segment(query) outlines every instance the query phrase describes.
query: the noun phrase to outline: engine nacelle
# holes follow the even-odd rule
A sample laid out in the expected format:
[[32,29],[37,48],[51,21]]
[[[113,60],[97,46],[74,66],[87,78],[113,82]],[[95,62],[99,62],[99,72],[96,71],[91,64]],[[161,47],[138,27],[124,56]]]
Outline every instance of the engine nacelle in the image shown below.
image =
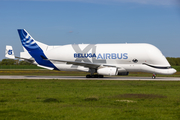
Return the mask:
[[103,67],[105,68],[101,68],[97,70],[97,73],[101,75],[109,75],[107,76],[117,75],[118,73],[118,69],[115,67]]
[[129,72],[118,72],[118,75],[121,76],[125,76],[129,74]]
[[128,73],[130,72],[126,71],[127,70],[122,67],[118,69],[118,75],[123,76],[130,74]]

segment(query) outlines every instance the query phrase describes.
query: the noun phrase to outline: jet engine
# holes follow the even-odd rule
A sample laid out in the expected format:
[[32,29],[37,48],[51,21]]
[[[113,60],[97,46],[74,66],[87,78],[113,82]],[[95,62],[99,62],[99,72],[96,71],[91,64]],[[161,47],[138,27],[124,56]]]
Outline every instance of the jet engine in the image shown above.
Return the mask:
[[120,76],[124,76],[129,75],[129,72],[118,72],[119,77]]
[[97,73],[101,75],[109,75],[110,76],[119,74],[118,73],[118,68],[114,67],[103,67],[105,68],[101,68],[97,70]]

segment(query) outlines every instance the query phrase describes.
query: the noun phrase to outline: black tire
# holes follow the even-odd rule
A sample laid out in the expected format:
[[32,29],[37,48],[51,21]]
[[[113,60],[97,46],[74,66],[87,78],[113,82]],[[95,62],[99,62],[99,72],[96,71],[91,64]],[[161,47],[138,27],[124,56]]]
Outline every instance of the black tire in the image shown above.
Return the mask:
[[100,76],[98,75],[94,75],[94,78],[98,78]]
[[86,75],[86,78],[91,78],[91,75]]
[[156,76],[152,76],[152,79],[156,79]]
[[105,76],[101,75],[86,75],[86,78],[103,78]]
[[105,77],[102,75],[97,76],[100,78],[101,78]]
[[95,75],[91,75],[91,78],[95,78]]

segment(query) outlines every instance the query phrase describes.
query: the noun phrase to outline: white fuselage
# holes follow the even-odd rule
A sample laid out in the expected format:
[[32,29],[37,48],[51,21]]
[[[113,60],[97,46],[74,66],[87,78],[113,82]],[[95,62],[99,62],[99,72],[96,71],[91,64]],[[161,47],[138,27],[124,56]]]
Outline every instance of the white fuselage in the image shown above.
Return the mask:
[[[61,60],[68,61],[72,61],[93,63],[117,67],[119,72],[146,72],[160,74],[172,74],[176,72],[176,70],[172,68],[164,56],[159,49],[154,46],[150,44],[71,44],[73,45],[68,45],[58,46],[54,47],[50,46],[44,52],[48,59]],[[88,72],[89,68],[87,67],[79,66],[68,64],[65,63],[67,62],[52,62],[59,70],[68,71],[72,71],[76,70],[80,71],[84,71]]]

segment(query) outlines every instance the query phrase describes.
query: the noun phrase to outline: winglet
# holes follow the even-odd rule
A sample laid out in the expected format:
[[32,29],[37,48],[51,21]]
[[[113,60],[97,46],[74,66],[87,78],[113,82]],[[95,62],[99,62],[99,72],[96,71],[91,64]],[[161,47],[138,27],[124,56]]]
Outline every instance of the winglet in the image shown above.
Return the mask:
[[5,57],[11,59],[15,59],[14,51],[13,50],[12,46],[6,45]]

